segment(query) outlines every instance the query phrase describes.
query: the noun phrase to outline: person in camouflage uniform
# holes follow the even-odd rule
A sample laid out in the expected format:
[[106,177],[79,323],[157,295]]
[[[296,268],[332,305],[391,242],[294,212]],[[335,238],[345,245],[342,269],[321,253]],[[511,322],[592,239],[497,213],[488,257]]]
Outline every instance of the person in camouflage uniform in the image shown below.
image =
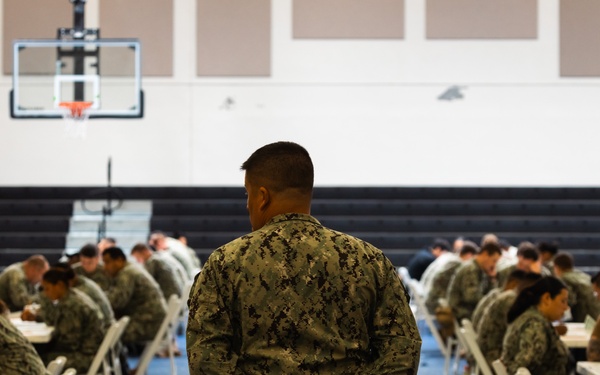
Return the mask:
[[446,298],[447,290],[451,280],[461,264],[471,259],[478,252],[478,246],[474,243],[470,241],[465,241],[460,251],[460,255],[444,264],[436,274],[432,278],[431,287],[426,299],[426,306],[432,315],[434,314],[439,304],[439,298]]
[[515,270],[521,270],[527,272],[534,272],[549,276],[551,273],[545,274],[546,271],[542,267],[539,251],[533,243],[525,241],[518,245],[517,255],[517,263],[499,270],[497,278],[499,287],[503,287],[511,273]]
[[514,374],[519,367],[525,367],[534,375],[567,375],[569,362],[569,352],[567,347],[560,339],[551,322],[560,319],[568,308],[568,292],[566,286],[554,276],[543,277],[531,286],[522,290],[511,307],[507,316],[508,330],[504,338],[501,359],[509,374]]
[[171,295],[174,294],[181,298],[183,284],[178,281],[176,277],[176,271],[163,259],[159,257],[146,245],[142,243],[138,243],[131,249],[131,254],[139,263],[143,265],[146,270],[154,279],[160,287],[164,297],[167,301]]
[[130,321],[122,337],[123,343],[138,343],[144,341],[152,340],[156,334],[166,314],[166,304],[159,287],[152,277],[140,266],[128,262],[121,248],[113,247],[105,250],[102,254],[106,272],[112,276],[112,287],[107,291],[107,295],[117,319],[126,315],[130,317]]
[[342,374],[417,374],[421,342],[416,323],[409,307],[407,294],[391,262],[375,247],[354,237],[324,227],[309,214],[313,183],[313,168],[309,153],[302,147],[292,142],[278,142],[257,149],[243,165],[247,195],[247,207],[253,232],[224,245],[212,253],[195,282],[189,300],[189,317],[186,336],[190,373],[299,374],[331,373]]
[[490,290],[497,286],[496,277],[496,263],[501,255],[501,250],[497,242],[490,241],[483,244],[478,254],[471,260],[461,266],[450,283],[447,294],[448,303],[451,308],[455,318],[460,322],[465,318],[470,319],[477,304]]
[[0,300],[3,300],[11,311],[17,311],[22,310],[24,306],[33,302],[37,299],[37,293],[36,286],[41,280],[43,275],[49,268],[48,263],[45,257],[41,255],[33,255],[25,261],[16,263],[9,266],[0,274]]
[[97,246],[93,244],[85,244],[80,250],[80,263],[73,266],[73,269],[76,274],[87,277],[96,283],[104,291],[108,290],[111,286],[111,279],[104,270],[103,266],[100,262],[100,255]]
[[66,368],[73,367],[79,373],[86,373],[103,339],[106,329],[102,321],[103,316],[98,306],[83,292],[71,290],[68,284],[68,280],[64,271],[60,269],[51,269],[44,274],[42,282],[43,292],[48,299],[55,302],[44,306],[44,322],[48,325],[54,327],[51,340],[48,344],[43,355],[46,364],[60,356],[67,357]]
[[199,267],[195,266],[200,263],[196,261],[197,256],[192,256],[190,252],[188,251],[186,246],[179,241],[166,236],[162,231],[154,231],[150,237],[149,244],[154,247],[158,251],[165,251],[172,255],[182,266],[186,270],[187,279],[192,280],[199,271]]
[[478,334],[477,338],[477,342],[483,355],[491,366],[492,362],[501,357],[503,340],[505,334],[507,330],[507,318],[508,312],[515,300],[520,290],[528,287],[539,280],[542,276],[536,273],[526,273],[520,270],[515,270],[509,277],[504,289],[497,297],[490,302],[483,312],[476,328]]
[[33,346],[27,339],[9,320],[9,311],[7,305],[0,299],[0,374],[5,375],[46,375],[46,369],[44,364]]
[[574,268],[573,259],[570,253],[562,252],[557,254],[554,260],[554,274],[564,282],[568,288],[569,292],[569,303],[571,310],[572,320],[575,322],[584,322],[587,315],[590,315],[595,321],[600,315],[600,302],[595,296],[591,281],[591,277],[587,274]]

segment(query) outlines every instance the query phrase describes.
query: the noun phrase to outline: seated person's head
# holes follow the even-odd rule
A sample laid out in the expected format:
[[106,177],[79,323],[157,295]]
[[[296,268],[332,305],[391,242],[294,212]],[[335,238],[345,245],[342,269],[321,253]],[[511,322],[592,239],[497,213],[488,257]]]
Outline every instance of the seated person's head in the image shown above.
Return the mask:
[[452,247],[453,252],[458,254],[462,248],[466,239],[463,237],[461,236],[457,236],[453,242]]
[[29,283],[33,284],[37,284],[41,281],[44,274],[49,268],[49,265],[46,259],[43,255],[33,255],[26,260],[23,264],[23,269],[25,276]]
[[488,233],[483,236],[481,242],[481,247],[488,243],[493,243],[497,245],[499,245],[499,241],[498,237],[494,234],[492,233]]
[[553,262],[554,264],[554,273],[559,277],[566,272],[572,271],[574,267],[574,261],[572,255],[568,253],[564,252],[559,252],[555,257]]
[[131,256],[135,258],[138,262],[142,264],[152,256],[153,252],[146,244],[142,243],[137,243],[139,244],[134,245],[132,249],[131,250]]
[[77,279],[77,275],[72,269],[70,264],[68,263],[60,262],[62,263],[57,263],[53,265],[51,269],[54,269],[59,270],[65,273],[66,280],[67,280],[70,287],[73,287]]
[[444,239],[440,238],[436,238],[431,246],[431,251],[434,256],[437,257],[450,249],[450,245],[448,241]]
[[161,231],[153,231],[150,236],[148,243],[157,250],[164,250],[168,248],[167,240],[167,236]]
[[43,292],[50,300],[55,301],[60,299],[68,292],[69,288],[69,280],[66,272],[62,269],[56,268],[52,268],[47,271],[43,276],[42,280],[42,284]]
[[116,247],[112,247],[105,250],[102,255],[104,263],[104,268],[107,274],[111,276],[115,275],[123,268],[124,268],[127,262],[126,257],[124,253],[120,248]]
[[460,248],[459,257],[460,257],[462,261],[466,261],[472,258],[479,252],[479,248],[475,243],[471,241],[465,240],[463,243],[461,250]]
[[96,245],[90,243],[83,246],[79,251],[81,267],[88,273],[92,273],[97,269],[99,261],[99,253],[98,249]]
[[495,273],[496,264],[501,256],[501,250],[497,242],[490,241],[483,244],[479,252],[476,256],[476,261],[479,265],[486,273],[491,274]]
[[544,241],[540,241],[536,245],[540,253],[541,258],[544,263],[551,261],[556,255],[558,252],[558,244],[555,242]]
[[538,251],[534,244],[526,241],[527,242],[521,242],[518,247],[517,256],[518,259],[517,268],[524,271],[530,271],[534,263],[538,261],[539,257]]
[[560,319],[568,308],[568,291],[565,285],[558,279],[551,276],[542,277],[536,282],[520,291],[518,296],[508,313],[508,323],[511,323],[529,308],[534,307],[549,321],[555,321]]
[[247,194],[247,208],[253,230],[259,229],[275,215],[287,213],[309,213],[314,181],[314,168],[309,153],[301,146],[292,142],[276,142],[262,147],[257,150],[242,164],[241,169],[245,171],[245,186]]
[[98,242],[97,247],[99,254],[102,254],[104,250],[110,247],[115,247],[116,245],[116,241],[114,238],[110,237],[104,237]]
[[504,290],[514,290],[518,292],[523,289],[531,285],[536,282],[542,277],[539,273],[527,272],[522,270],[516,269],[509,274],[505,284]]

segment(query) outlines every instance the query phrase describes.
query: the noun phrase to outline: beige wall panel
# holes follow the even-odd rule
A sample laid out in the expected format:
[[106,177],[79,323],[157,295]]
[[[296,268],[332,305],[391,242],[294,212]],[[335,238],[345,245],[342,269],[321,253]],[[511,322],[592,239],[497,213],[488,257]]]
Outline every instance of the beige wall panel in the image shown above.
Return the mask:
[[307,38],[347,38],[360,39],[364,38],[377,39],[402,39],[404,35],[404,0],[293,0],[293,36],[298,39]]
[[[30,0],[3,0],[3,70],[4,74],[11,74],[12,70],[12,61],[13,57],[12,48],[12,41],[15,39],[33,39],[56,38],[58,28],[63,27],[73,27],[73,7],[71,3],[65,0],[46,0],[42,1]],[[43,59],[39,61],[39,68],[41,72],[49,68],[45,65],[50,62],[50,68],[54,63]],[[31,66],[31,71],[36,71],[37,67]]]
[[[142,59],[142,75],[147,76],[173,76],[173,37],[174,33],[173,14],[173,0],[100,0],[100,33],[102,38],[137,38],[141,41]],[[106,61],[101,58],[101,68],[103,73],[119,72],[121,70],[116,66],[111,66],[111,61]]]
[[271,72],[271,0],[197,0],[197,76],[270,76]]
[[426,0],[426,34],[428,39],[528,39],[537,38],[537,0]]
[[600,76],[600,1],[596,0],[561,0],[560,7],[560,72],[561,76]]

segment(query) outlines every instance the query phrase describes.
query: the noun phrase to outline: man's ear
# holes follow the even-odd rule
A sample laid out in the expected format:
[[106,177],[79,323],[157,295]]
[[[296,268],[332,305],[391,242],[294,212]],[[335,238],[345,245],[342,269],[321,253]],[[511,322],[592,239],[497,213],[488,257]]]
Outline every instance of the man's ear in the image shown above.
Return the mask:
[[259,193],[260,201],[259,208],[261,211],[265,211],[268,207],[270,203],[271,197],[270,191],[265,187],[261,186],[259,189]]

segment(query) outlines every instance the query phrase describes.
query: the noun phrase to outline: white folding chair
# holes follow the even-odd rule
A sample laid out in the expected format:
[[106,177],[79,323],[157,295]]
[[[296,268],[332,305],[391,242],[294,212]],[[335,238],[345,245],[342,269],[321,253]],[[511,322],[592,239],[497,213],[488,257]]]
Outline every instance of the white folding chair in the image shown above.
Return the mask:
[[64,375],[77,375],[77,373],[76,369],[72,368],[70,368],[66,370],[61,374]]
[[497,375],[508,375],[506,368],[499,358],[496,360],[492,362],[492,366],[496,374]]
[[174,375],[177,373],[174,359],[173,347],[170,345],[173,338],[173,325],[177,322],[180,309],[180,300],[177,295],[173,294],[169,299],[168,303],[167,312],[163,321],[153,340],[146,345],[137,366],[137,375],[141,375],[145,374],[151,361],[157,352],[159,347],[164,340],[168,343],[168,348],[171,365],[171,374]]
[[114,335],[113,340],[110,346],[110,354],[111,358],[112,372],[117,375],[122,374],[122,369],[120,357],[120,353],[122,346],[120,343],[120,339],[124,332],[130,320],[130,316],[122,316],[117,323],[117,329]]
[[99,371],[101,365],[103,366],[103,375],[110,375],[110,371],[111,371],[108,358],[111,347],[115,340],[115,337],[118,332],[119,328],[119,323],[115,321],[109,328],[88,370],[87,375],[97,375]]
[[479,346],[476,341],[476,334],[473,328],[472,324],[469,319],[462,319],[462,327],[460,331],[461,332],[468,350],[475,360],[477,365],[478,371],[476,369],[476,374],[479,374],[479,372],[484,375],[494,375],[487,361],[483,355],[481,351]]
[[60,375],[66,363],[67,359],[65,356],[58,356],[58,357],[51,361],[48,365],[46,370],[49,375]]

